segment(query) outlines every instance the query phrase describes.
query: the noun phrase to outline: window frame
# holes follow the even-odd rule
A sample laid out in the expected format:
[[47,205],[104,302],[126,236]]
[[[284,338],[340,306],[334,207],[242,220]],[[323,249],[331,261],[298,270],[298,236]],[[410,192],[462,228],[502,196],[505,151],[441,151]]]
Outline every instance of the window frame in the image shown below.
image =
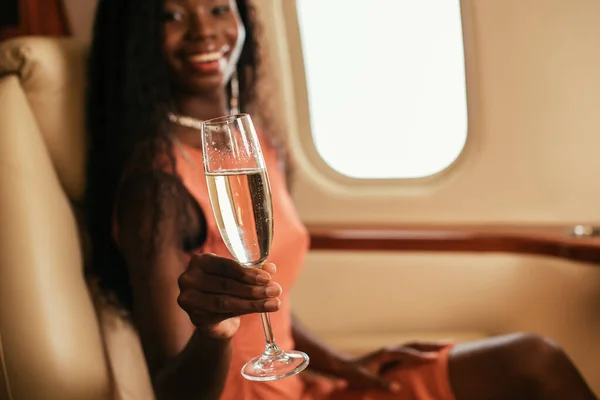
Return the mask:
[[476,146],[477,138],[473,128],[476,122],[472,116],[476,113],[470,82],[473,78],[467,61],[468,49],[474,47],[466,41],[470,36],[466,30],[465,19],[471,17],[464,0],[460,0],[465,79],[465,93],[467,113],[466,139],[462,150],[452,163],[440,171],[423,177],[395,178],[355,178],[339,172],[329,165],[321,155],[316,146],[312,129],[308,90],[298,11],[298,0],[280,3],[282,20],[276,27],[279,32],[277,62],[281,64],[283,72],[291,72],[291,77],[288,82],[283,82],[285,102],[294,105],[287,110],[285,118],[288,123],[290,145],[295,161],[299,162],[302,168],[308,169],[315,179],[333,186],[338,190],[350,190],[355,193],[358,188],[380,189],[385,192],[412,188],[416,189],[438,185],[451,178],[460,165],[468,161]]

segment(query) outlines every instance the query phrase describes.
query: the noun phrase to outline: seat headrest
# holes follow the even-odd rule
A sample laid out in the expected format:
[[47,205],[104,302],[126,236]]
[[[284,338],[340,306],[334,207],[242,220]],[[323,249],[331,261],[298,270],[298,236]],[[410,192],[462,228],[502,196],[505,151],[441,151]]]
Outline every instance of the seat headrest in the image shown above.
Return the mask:
[[85,189],[85,156],[86,152],[84,107],[85,101],[85,79],[87,55],[87,45],[75,39],[63,39],[47,37],[23,37],[0,42],[0,77],[12,74],[18,76],[33,112],[60,181],[68,196],[73,200],[81,200]]

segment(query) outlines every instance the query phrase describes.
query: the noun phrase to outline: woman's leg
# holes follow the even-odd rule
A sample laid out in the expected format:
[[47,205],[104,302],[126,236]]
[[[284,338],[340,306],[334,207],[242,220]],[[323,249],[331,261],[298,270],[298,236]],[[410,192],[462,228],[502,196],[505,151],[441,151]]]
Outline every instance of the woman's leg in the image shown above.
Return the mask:
[[456,400],[494,400],[499,399],[530,400],[541,399],[596,400],[595,396],[566,354],[555,344],[547,339],[532,334],[513,334],[455,346],[450,355],[449,362],[449,378]]

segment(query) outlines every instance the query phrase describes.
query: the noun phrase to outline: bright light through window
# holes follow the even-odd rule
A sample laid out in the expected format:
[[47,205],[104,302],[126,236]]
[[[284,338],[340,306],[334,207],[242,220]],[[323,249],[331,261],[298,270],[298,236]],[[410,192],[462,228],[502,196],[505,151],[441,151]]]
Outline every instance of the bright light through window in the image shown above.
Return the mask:
[[371,179],[386,178],[417,178],[434,174],[446,168],[458,157],[464,146],[467,133],[467,118],[463,42],[459,0],[296,0],[298,11],[309,98],[312,131],[316,148],[324,160],[335,170],[350,177]]

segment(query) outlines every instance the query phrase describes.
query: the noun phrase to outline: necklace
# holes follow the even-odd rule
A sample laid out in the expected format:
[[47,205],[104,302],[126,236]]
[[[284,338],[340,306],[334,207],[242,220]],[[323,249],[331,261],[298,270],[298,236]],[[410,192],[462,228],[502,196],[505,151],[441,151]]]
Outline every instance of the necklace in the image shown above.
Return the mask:
[[[201,131],[202,129],[202,121],[188,116],[183,116],[177,115],[173,113],[169,113],[168,117],[171,122],[186,127],[192,128]],[[179,151],[187,162],[191,164],[193,168],[196,168],[196,164],[191,156],[187,150],[183,146],[178,137],[174,135],[171,135],[171,139]]]
[[172,122],[182,126],[192,128],[198,130],[202,130],[203,121],[201,120],[186,116],[177,115],[173,113],[169,113],[168,116],[169,120]]

